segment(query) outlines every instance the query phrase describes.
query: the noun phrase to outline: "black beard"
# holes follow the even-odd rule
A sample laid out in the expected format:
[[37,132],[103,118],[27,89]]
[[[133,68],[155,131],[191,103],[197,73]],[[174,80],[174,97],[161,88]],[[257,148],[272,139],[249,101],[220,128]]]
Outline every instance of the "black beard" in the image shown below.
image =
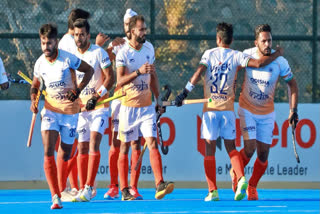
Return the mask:
[[145,38],[137,37],[136,41],[140,44],[141,44],[145,43],[146,39]]

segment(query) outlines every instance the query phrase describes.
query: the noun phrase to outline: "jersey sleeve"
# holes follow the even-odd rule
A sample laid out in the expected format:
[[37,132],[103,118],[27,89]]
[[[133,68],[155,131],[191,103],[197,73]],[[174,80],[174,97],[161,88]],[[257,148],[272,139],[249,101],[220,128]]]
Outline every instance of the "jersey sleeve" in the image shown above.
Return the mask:
[[249,59],[250,61],[250,56],[247,54],[239,51],[238,53],[237,51],[237,64],[243,67],[247,67],[248,65]]
[[116,56],[116,67],[123,67],[127,66],[126,62],[126,58],[124,49],[121,49]]
[[35,64],[34,69],[33,75],[37,78],[40,79],[40,64],[39,59],[38,59]]
[[6,82],[8,82],[7,76],[5,70],[2,59],[0,57],[0,76],[1,74],[0,79],[0,84],[2,84]]
[[151,45],[151,53],[150,60],[150,64],[154,64],[155,60],[155,54],[153,45],[150,43]]
[[108,67],[112,64],[111,63],[109,56],[107,52],[101,48],[99,48],[99,59],[100,67],[103,69]]
[[206,50],[202,57],[199,63],[201,65],[203,65],[207,67],[210,67],[210,53],[207,49],[207,52]]
[[287,82],[288,82],[293,78],[293,74],[287,60],[285,58],[281,57],[279,58],[280,70],[280,76]]
[[70,60],[69,63],[70,61],[69,67],[75,70],[76,70],[78,69],[81,63],[81,59],[80,59],[74,55],[73,54],[69,54],[68,56]]

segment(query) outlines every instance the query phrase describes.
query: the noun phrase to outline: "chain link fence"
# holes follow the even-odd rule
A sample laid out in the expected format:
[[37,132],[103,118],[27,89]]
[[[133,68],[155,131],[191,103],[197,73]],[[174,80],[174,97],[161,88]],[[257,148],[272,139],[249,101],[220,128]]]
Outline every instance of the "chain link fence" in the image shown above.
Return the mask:
[[[120,0],[116,1],[106,0],[62,0],[58,1],[34,0],[1,0],[0,5],[0,56],[4,62],[6,70],[14,79],[19,79],[16,73],[20,70],[32,78],[34,65],[37,59],[41,55],[40,42],[38,36],[38,30],[41,25],[48,22],[55,22],[58,26],[60,37],[67,31],[67,19],[70,12],[73,8],[81,8],[90,12],[91,38],[95,38],[97,33],[102,32],[113,38],[117,36],[123,36],[123,16],[127,8],[131,8],[140,14],[144,15],[148,29],[148,39],[153,43],[156,53],[156,66],[161,85],[169,84],[173,90],[171,99],[180,92],[195,71],[202,55],[206,49],[216,47],[215,34],[215,26],[222,21],[234,24],[234,41],[231,48],[241,51],[254,46],[254,29],[256,25],[266,23],[272,27],[273,41],[273,47],[278,44],[284,47],[285,52],[284,57],[288,60],[297,80],[299,88],[299,102],[309,103],[314,102],[320,102],[320,92],[318,88],[320,77],[318,69],[320,63],[320,32],[319,3],[315,0],[294,1],[280,0],[239,0],[235,1],[201,0]],[[29,99],[29,86],[22,84],[12,84],[9,90],[0,92],[0,99]],[[275,96],[275,102],[288,102],[287,87],[284,81],[279,80]],[[190,94],[190,98],[203,98],[203,89],[201,80],[194,91]],[[244,72],[240,71],[238,75],[237,88],[237,100],[240,92]]]

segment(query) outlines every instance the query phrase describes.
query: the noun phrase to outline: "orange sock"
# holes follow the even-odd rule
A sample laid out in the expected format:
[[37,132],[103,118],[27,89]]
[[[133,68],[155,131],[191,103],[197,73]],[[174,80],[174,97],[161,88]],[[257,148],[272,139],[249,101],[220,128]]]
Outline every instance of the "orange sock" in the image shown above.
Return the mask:
[[57,169],[55,161],[54,156],[44,156],[44,168],[45,174],[50,191],[52,196],[54,196],[56,193],[61,199],[61,196],[58,183],[57,173]]
[[58,155],[57,156],[57,162],[58,180],[60,192],[64,191],[67,185],[68,169],[68,161],[64,161],[63,158]]
[[140,174],[141,166],[141,162],[137,171],[135,169],[137,163],[140,155],[141,154],[141,150],[132,150],[131,161],[131,171],[130,186],[138,187],[138,182]]
[[122,190],[127,187],[128,187],[128,172],[129,168],[128,164],[128,154],[124,154],[120,153],[118,161],[118,170],[120,181],[120,190]]
[[256,161],[255,161],[252,175],[249,181],[249,185],[255,187],[256,187],[260,179],[264,173],[267,168],[268,164],[268,161],[264,162],[264,163],[257,157]]
[[244,177],[244,169],[241,156],[239,152],[236,150],[232,150],[229,154],[230,159],[232,166],[233,169],[236,174],[237,178],[240,179],[243,175]]
[[89,155],[87,154],[79,154],[77,160],[77,165],[79,177],[80,185],[80,189],[84,189],[85,184],[86,184],[88,169],[88,163]]
[[98,152],[90,152],[89,157],[88,171],[88,175],[86,184],[92,187],[94,186],[94,182],[98,171],[100,161],[100,157],[101,157],[100,151],[96,151]]
[[77,160],[78,150],[74,155],[68,162],[68,176],[71,187],[72,188],[77,188],[75,189],[79,190],[78,181],[78,175],[77,164]]
[[249,159],[245,153],[244,149],[241,149],[240,152],[241,157],[243,165],[244,168],[249,162],[250,160],[250,157]]
[[212,190],[217,190],[216,181],[216,165],[215,156],[205,156],[204,159],[204,166],[206,177],[206,179],[208,184],[209,192],[214,191]]
[[161,156],[157,148],[156,148],[149,150],[149,156],[152,169],[154,174],[156,187],[163,181],[162,168],[162,163]]
[[118,185],[118,161],[120,149],[119,147],[113,147],[113,145],[109,151],[109,165],[110,177],[110,181],[111,185],[114,184],[114,185]]

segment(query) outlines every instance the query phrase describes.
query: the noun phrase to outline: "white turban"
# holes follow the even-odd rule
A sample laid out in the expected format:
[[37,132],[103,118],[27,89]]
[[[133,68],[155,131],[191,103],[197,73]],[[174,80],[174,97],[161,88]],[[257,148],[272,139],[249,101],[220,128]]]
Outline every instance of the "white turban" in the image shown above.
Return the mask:
[[124,17],[124,23],[125,21],[126,20],[134,16],[139,15],[137,13],[130,8],[128,9],[127,9],[125,14]]

